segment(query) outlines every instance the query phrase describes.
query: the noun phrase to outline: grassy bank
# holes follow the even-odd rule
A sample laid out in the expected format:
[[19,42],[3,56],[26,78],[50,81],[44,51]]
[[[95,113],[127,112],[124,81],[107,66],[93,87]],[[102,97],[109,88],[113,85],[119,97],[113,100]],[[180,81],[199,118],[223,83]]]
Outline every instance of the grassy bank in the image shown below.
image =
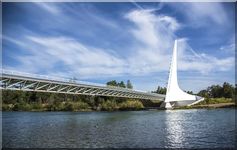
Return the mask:
[[205,98],[205,100],[200,102],[201,103],[195,104],[198,105],[214,104],[227,103],[234,103],[234,100],[231,98]]
[[231,98],[207,98],[203,101],[201,101],[201,102],[191,106],[187,106],[177,107],[174,109],[187,109],[202,108],[222,108],[235,107],[236,105],[235,106],[235,101]]

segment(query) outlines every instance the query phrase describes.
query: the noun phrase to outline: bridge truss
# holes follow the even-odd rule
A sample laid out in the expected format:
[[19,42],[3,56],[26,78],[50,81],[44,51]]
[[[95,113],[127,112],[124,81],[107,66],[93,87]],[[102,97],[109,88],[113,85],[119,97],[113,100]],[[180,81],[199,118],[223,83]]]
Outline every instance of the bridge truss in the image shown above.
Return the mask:
[[24,75],[10,71],[4,71],[3,70],[2,75],[0,82],[0,88],[4,90],[18,90],[27,91],[44,92],[55,93],[76,94],[86,95],[97,96],[102,96],[121,97],[139,99],[154,100],[158,100],[162,101],[165,97],[165,95],[135,90],[124,88],[120,88],[118,87],[95,84],[84,82],[78,82],[58,79],[48,78],[49,77],[46,78],[42,76],[36,76],[32,77],[31,75]]

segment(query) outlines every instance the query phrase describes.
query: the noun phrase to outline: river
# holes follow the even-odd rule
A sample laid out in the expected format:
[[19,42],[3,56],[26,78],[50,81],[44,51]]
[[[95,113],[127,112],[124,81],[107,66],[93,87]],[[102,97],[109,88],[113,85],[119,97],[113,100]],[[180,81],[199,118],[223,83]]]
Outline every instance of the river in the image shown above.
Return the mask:
[[235,109],[229,108],[223,108],[221,109],[201,109],[179,110],[141,111],[101,112],[3,112],[2,115],[2,139],[3,139],[2,143],[4,148],[226,148],[224,147],[234,148],[235,144]]

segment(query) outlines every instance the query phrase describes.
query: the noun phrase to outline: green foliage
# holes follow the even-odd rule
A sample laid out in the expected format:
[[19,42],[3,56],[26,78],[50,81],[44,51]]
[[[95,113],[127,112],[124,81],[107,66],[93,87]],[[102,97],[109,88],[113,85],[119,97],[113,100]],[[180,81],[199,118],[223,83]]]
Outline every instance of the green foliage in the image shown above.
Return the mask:
[[[235,87],[229,83],[225,82],[221,85],[223,86],[218,85],[214,85],[207,87],[207,88],[200,91],[199,91],[197,95],[204,97],[208,100],[207,101],[208,103],[209,98],[223,98],[221,97],[228,98],[232,98],[234,101],[235,99],[236,84]],[[164,94],[166,94],[166,89],[167,91],[166,87],[162,87],[158,86],[156,91],[153,91],[153,93]],[[187,93],[192,94],[194,93],[191,91],[186,91]]]
[[35,103],[31,104],[31,109],[36,110],[42,110],[43,108],[42,104],[40,103]]
[[119,84],[118,82],[118,86],[124,88],[126,88],[125,84],[122,80]]
[[101,110],[111,111],[114,110],[118,110],[119,109],[116,103],[116,101],[112,100],[108,100],[104,102],[101,104]]
[[162,87],[158,86],[156,91],[153,91],[153,93],[162,94],[166,94],[166,89],[167,91],[166,87]]
[[114,80],[107,82],[106,85],[111,86],[115,86],[119,87],[132,89],[133,88],[132,84],[130,80],[127,80],[127,84],[125,85],[124,81],[117,82],[116,80]]
[[129,89],[133,89],[133,88],[132,84],[130,80],[127,80],[126,88],[127,87]]
[[11,111],[13,109],[14,105],[12,104],[2,104],[2,111]]
[[2,110],[5,111],[74,111],[97,110],[103,110],[107,111],[120,110],[136,110],[142,108],[143,108],[143,106],[141,102],[137,100],[130,100],[126,98],[105,97],[101,96],[74,95],[51,93],[37,92],[39,93],[31,92],[15,91],[3,90],[3,99]]
[[69,102],[66,102],[64,106],[64,109],[62,110],[67,111],[73,111],[74,109],[73,103]]
[[[72,95],[56,93],[35,92],[31,92],[8,90],[2,90],[2,110],[5,111],[73,111],[96,110],[104,110],[108,111],[117,110],[138,110],[144,108],[144,106],[148,107],[152,105],[147,101],[124,98],[107,97],[99,96],[77,95]],[[205,97],[205,101],[200,102],[199,104],[208,104],[225,103],[234,102],[236,87],[234,87],[230,84],[225,82],[222,86],[217,85],[213,85],[199,92],[198,95]],[[118,83],[114,80],[107,83],[107,84],[125,87],[124,81]],[[161,94],[166,94],[166,88],[163,88],[159,86],[155,92]],[[132,87],[132,84],[130,85],[131,82],[128,79],[127,84],[127,88]]]
[[139,101],[137,100],[127,100],[119,104],[119,109],[122,110],[138,110],[144,108],[143,104]]
[[106,83],[106,84],[110,86],[117,86],[118,85],[116,80],[113,80]]
[[233,99],[229,98],[223,98],[225,97],[221,98],[205,98],[205,100],[200,102],[201,103],[195,104],[198,105],[213,104],[226,103],[233,103],[234,102]]
[[31,110],[31,106],[27,103],[20,102],[22,103],[17,103],[13,106],[12,110],[15,111],[19,111],[17,110],[24,111],[30,111]]
[[226,82],[224,82],[222,86],[218,85],[213,85],[207,88],[207,89],[202,90],[197,94],[200,96],[207,98],[219,98],[223,97],[226,98],[230,98],[235,99],[235,89],[237,88],[232,85]]
[[185,91],[189,94],[193,94],[193,91]]
[[101,109],[102,110],[108,111],[119,110],[139,110],[145,107],[143,105],[139,100],[127,99],[120,101],[113,99],[115,100],[110,100],[104,101],[101,105],[100,103]]

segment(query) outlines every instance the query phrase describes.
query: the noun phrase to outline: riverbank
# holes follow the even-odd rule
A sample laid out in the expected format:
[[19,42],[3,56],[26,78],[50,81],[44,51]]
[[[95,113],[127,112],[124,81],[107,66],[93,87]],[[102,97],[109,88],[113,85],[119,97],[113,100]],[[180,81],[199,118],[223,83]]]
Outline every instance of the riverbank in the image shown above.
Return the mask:
[[[76,111],[74,112],[83,111],[127,111],[150,110],[160,110],[161,101],[144,100],[124,98],[107,97],[97,96],[75,95],[58,94],[50,93],[39,93],[31,92],[15,91],[11,91],[5,90],[7,91],[3,91],[2,104],[2,111]],[[188,106],[173,108],[176,109],[186,109],[209,108],[217,108],[236,107],[233,99],[229,98],[205,98],[205,100],[199,103],[192,106]]]
[[187,106],[177,107],[173,109],[194,109],[209,108],[231,108],[236,107],[236,105],[233,99],[229,98],[208,98],[210,99],[205,99],[205,100],[201,102],[191,106]]
[[25,91],[20,91],[2,90],[2,110],[5,111],[106,111],[129,110],[141,110],[145,107],[153,107],[153,102],[149,103],[149,99],[145,101],[136,99],[129,98],[115,97],[98,96],[80,95],[74,95],[58,93],[49,93]]
[[144,107],[142,102],[138,100],[132,99],[125,99],[127,100],[122,99],[118,99],[114,100],[115,99],[107,100],[101,99],[101,100],[91,103],[91,101],[86,102],[80,101],[68,101],[53,103],[32,103],[20,102],[13,104],[2,104],[2,110],[5,111],[76,111],[74,112],[81,111],[110,111],[137,110],[144,110]]
[[236,107],[236,104],[234,103],[221,103],[217,104],[211,104],[199,105],[189,106],[177,107],[173,109],[195,109],[210,108],[214,108],[212,109],[219,108],[232,108]]

